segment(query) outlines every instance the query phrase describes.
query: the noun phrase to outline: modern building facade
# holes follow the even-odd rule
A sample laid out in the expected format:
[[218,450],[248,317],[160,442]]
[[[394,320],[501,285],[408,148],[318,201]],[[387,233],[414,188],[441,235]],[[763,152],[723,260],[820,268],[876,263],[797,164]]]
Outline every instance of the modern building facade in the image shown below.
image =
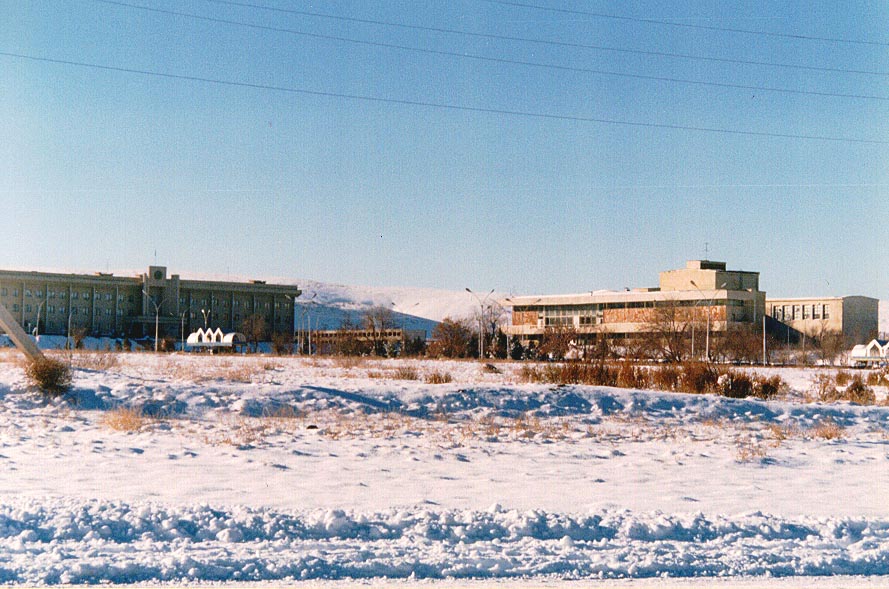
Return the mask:
[[154,336],[156,325],[159,336],[179,337],[201,327],[220,328],[224,331],[240,331],[245,318],[256,315],[262,318],[269,334],[280,333],[292,334],[294,325],[294,299],[301,294],[296,286],[267,284],[263,281],[237,282],[195,280],[184,280],[178,274],[168,275],[166,266],[150,266],[147,272],[133,277],[115,276],[109,273],[71,274],[0,270],[0,301],[29,333],[57,335],[67,335],[78,329],[91,336],[129,337]]
[[698,327],[702,338],[705,329],[714,333],[723,332],[738,326],[757,326],[761,324],[765,306],[765,293],[759,290],[759,272],[728,271],[724,262],[696,260],[688,262],[685,268],[660,272],[659,287],[617,291],[595,291],[583,294],[511,297],[500,301],[501,305],[512,310],[512,324],[507,327],[507,334],[518,338],[526,345],[541,341],[548,329],[571,328],[581,341],[604,335],[610,338],[625,338],[654,332],[667,316],[681,329]]
[[784,335],[792,335],[795,341],[800,335],[819,340],[828,334],[842,335],[848,345],[869,341],[877,335],[878,327],[879,300],[874,298],[859,296],[839,297],[777,298],[769,298],[766,302],[766,312],[770,318],[791,329]]

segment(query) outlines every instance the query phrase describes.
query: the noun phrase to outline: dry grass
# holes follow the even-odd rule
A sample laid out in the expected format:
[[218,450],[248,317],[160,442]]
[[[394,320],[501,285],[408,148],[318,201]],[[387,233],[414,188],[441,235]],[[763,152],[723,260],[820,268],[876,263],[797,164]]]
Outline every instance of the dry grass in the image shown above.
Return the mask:
[[72,374],[69,365],[62,361],[48,356],[42,356],[36,359],[27,361],[24,367],[26,377],[29,383],[37,388],[47,396],[59,396],[68,391],[72,383]]
[[736,459],[740,462],[757,462],[763,460],[769,454],[766,446],[761,439],[752,438],[746,438],[737,442],[736,455]]
[[139,431],[147,425],[148,421],[140,408],[124,407],[119,407],[108,411],[102,416],[101,423],[107,427],[116,431],[129,432],[134,432]]
[[119,357],[116,353],[107,352],[75,351],[69,354],[71,366],[75,368],[99,371],[106,371],[119,366]]
[[845,429],[830,418],[826,418],[816,425],[810,430],[811,435],[817,438],[828,440],[837,440],[845,437]]
[[452,377],[450,373],[444,372],[436,371],[429,373],[425,376],[424,381],[427,384],[444,384],[452,382]]

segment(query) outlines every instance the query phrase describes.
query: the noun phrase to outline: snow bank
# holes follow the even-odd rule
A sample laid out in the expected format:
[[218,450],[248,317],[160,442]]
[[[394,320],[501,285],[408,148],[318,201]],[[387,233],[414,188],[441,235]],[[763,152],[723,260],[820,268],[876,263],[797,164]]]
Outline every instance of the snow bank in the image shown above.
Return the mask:
[[357,513],[341,510],[280,512],[263,509],[196,507],[170,509],[150,503],[139,504],[62,501],[22,501],[0,507],[0,582],[34,584],[91,584],[151,581],[233,581],[388,578],[507,578],[554,575],[564,578],[620,578],[764,575],[778,576],[842,574],[857,575],[889,575],[889,520],[867,520],[850,518],[786,519],[755,513],[734,517],[694,515],[636,514],[626,511],[602,512],[579,515],[507,510],[496,505],[485,511],[390,510],[373,513]]

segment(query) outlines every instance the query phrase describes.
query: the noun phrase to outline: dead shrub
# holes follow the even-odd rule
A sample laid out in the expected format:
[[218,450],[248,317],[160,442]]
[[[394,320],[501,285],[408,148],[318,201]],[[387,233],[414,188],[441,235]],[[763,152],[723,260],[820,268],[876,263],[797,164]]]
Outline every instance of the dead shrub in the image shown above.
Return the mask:
[[111,353],[79,352],[71,355],[71,365],[74,367],[88,370],[105,371],[117,366],[119,362],[117,354]]
[[750,377],[745,373],[732,370],[728,370],[719,377],[717,385],[719,393],[724,396],[731,398],[745,398],[751,396],[753,391],[753,383]]
[[101,421],[106,426],[116,431],[131,432],[138,431],[146,425],[146,420],[141,409],[128,407],[120,407],[107,411],[103,416]]
[[811,433],[814,437],[829,440],[842,439],[845,435],[845,429],[830,418],[826,418],[811,429]]
[[770,377],[765,377],[758,375],[753,375],[753,385],[752,396],[765,400],[772,399],[787,392],[788,388],[787,384],[777,375]]
[[816,375],[813,381],[812,394],[810,397],[823,402],[830,402],[836,399],[838,395],[835,384],[835,380],[831,375],[822,373]]
[[883,386],[889,383],[889,369],[884,369],[876,371],[872,371],[867,374],[866,383],[869,386]]
[[876,398],[873,389],[865,383],[860,374],[856,374],[843,392],[845,399],[853,403],[864,405],[872,405],[876,403]]
[[836,385],[842,387],[847,385],[851,379],[851,375],[847,372],[840,369],[835,375],[835,379]]
[[72,383],[72,375],[70,367],[65,363],[54,358],[43,356],[28,362],[25,366],[25,375],[30,384],[35,386],[48,396],[60,396],[69,390]]
[[670,391],[675,391],[679,389],[681,374],[679,367],[672,365],[663,365],[655,367],[651,371],[651,381],[654,387],[659,390]]
[[650,380],[648,371],[629,360],[625,360],[618,365],[616,379],[616,386],[626,388],[644,389],[650,387]]
[[419,374],[416,368],[412,366],[400,366],[393,371],[393,378],[400,380],[419,380]]
[[846,401],[862,405],[872,405],[876,403],[876,397],[873,389],[866,385],[860,374],[856,374],[851,380],[844,390],[835,388],[826,392],[821,398],[821,402],[827,402]]
[[426,384],[444,384],[452,382],[452,377],[450,373],[446,372],[435,371],[426,375],[424,380]]
[[691,393],[700,394],[712,392],[717,386],[719,379],[719,375],[717,369],[710,364],[702,362],[692,362],[681,365],[681,371],[679,383],[680,390]]

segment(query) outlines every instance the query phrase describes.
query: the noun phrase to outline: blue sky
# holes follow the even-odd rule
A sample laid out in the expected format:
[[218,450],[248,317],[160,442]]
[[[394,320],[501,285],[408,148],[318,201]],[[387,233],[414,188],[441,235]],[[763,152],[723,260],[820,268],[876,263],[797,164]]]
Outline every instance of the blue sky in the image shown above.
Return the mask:
[[[657,284],[657,272],[706,255],[737,269],[761,271],[761,288],[779,296],[861,294],[889,299],[889,274],[885,270],[889,187],[889,4],[881,2],[626,2],[555,0],[504,3],[469,0],[315,2],[260,0],[243,2],[133,0],[125,5],[87,0],[24,2],[1,0],[0,47],[0,204],[3,208],[1,268],[141,269],[156,260],[174,272],[293,277],[340,283],[550,293]],[[95,66],[230,82],[226,84],[99,68]],[[693,55],[692,59],[651,53]]]

